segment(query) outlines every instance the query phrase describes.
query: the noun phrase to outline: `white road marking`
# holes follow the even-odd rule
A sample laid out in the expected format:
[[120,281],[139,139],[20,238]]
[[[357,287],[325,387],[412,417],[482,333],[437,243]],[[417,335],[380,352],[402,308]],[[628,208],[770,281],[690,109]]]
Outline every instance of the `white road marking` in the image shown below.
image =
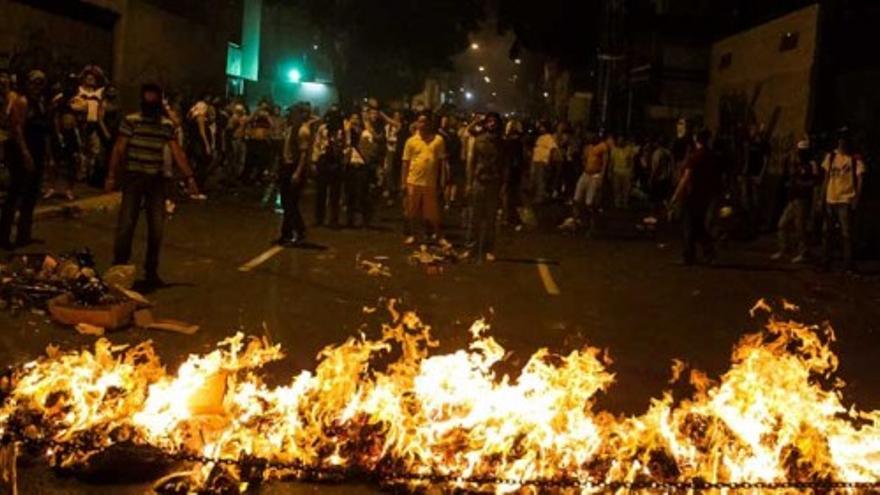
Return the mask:
[[545,289],[548,294],[553,296],[560,295],[561,292],[549,269],[548,265],[544,263],[539,263],[537,267],[539,275],[543,283]]
[[269,249],[246,263],[239,267],[238,270],[242,272],[248,272],[252,270],[267,261],[280,252],[284,250],[284,248],[280,246],[274,246]]

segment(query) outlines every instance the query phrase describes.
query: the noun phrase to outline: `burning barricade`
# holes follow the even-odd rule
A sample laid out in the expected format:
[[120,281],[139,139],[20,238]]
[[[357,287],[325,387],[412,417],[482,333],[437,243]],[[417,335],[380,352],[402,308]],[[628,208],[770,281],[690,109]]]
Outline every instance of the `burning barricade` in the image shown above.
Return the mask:
[[[380,337],[357,336],[322,350],[315,370],[298,372],[286,385],[270,386],[260,377],[259,368],[282,357],[280,346],[239,334],[221,342],[211,353],[190,356],[173,374],[166,371],[149,343],[124,348],[99,339],[93,351],[63,352],[50,347],[47,356],[19,367],[3,383],[0,434],[6,444],[20,444],[24,453],[45,456],[55,467],[84,470],[97,455],[121,444],[142,446],[162,453],[182,469],[161,479],[155,487],[159,493],[236,493],[265,480],[321,480],[370,479],[382,485],[417,491],[433,485],[457,491],[500,493],[592,492],[637,489],[683,491],[735,489],[861,493],[880,488],[880,412],[843,406],[843,385],[834,375],[839,361],[831,349],[833,331],[772,318],[763,331],[744,336],[733,351],[730,369],[714,381],[696,370],[689,373],[691,392],[686,398],[664,393],[642,415],[623,417],[595,408],[597,397],[609,391],[614,381],[605,352],[589,346],[561,356],[539,349],[514,377],[496,373],[507,352],[479,321],[472,326],[469,346],[441,355],[429,329],[412,313],[397,313],[392,306],[392,324],[384,325]],[[676,362],[675,377],[685,377],[684,366]]]

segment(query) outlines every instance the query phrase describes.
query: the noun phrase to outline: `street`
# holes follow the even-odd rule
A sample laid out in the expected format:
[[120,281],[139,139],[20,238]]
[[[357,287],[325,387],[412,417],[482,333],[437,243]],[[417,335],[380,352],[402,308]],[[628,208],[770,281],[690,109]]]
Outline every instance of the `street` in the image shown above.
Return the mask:
[[[872,356],[860,351],[880,344],[877,328],[880,294],[875,278],[815,273],[811,268],[770,264],[761,243],[728,245],[715,267],[678,267],[678,242],[673,232],[661,233],[657,239],[592,240],[546,231],[502,234],[498,261],[493,264],[460,263],[446,266],[444,273],[431,274],[407,261],[414,248],[404,246],[397,222],[384,222],[378,230],[311,230],[307,248],[274,250],[269,241],[276,236],[278,217],[248,200],[233,198],[183,206],[167,224],[161,270],[169,287],[150,296],[158,316],[199,324],[200,332],[189,336],[130,329],[108,335],[113,342],[132,343],[152,338],[167,363],[177,363],[190,353],[203,352],[234,331],[266,335],[288,352],[287,370],[310,369],[320,348],[340,342],[359,331],[377,331],[383,312],[365,316],[363,308],[382,306],[382,300],[397,299],[431,325],[441,344],[438,352],[460,348],[470,339],[467,330],[473,321],[484,316],[492,324],[492,334],[512,352],[511,363],[515,365],[543,346],[562,353],[586,344],[611,351],[617,383],[604,406],[621,413],[638,413],[665,388],[672,358],[678,358],[713,375],[728,369],[730,348],[743,333],[756,330],[763,319],[750,319],[749,310],[760,297],[780,308],[783,298],[801,307],[801,320],[808,323],[830,322],[837,332],[841,376],[848,382],[847,396],[868,410],[880,407],[880,398],[872,382],[878,378]],[[46,322],[47,317],[28,313],[13,316],[3,311],[0,359],[5,364],[21,363],[39,354],[51,342],[66,348],[90,345],[94,339]],[[111,257],[115,213],[95,212],[76,219],[51,219],[36,225],[37,237],[47,242],[32,251],[62,252],[84,247],[92,249],[102,269]],[[357,257],[387,256],[392,277],[370,276],[356,268]],[[546,271],[560,294],[551,295],[540,272]],[[266,260],[246,272],[240,269],[260,254]],[[135,258],[138,262],[145,241],[138,236]]]
[[[876,364],[870,352],[880,341],[876,328],[880,291],[873,276],[853,278],[835,274],[818,274],[810,268],[773,265],[766,261],[767,240],[747,245],[728,245],[715,267],[684,267],[677,265],[678,246],[674,231],[660,232],[656,238],[641,237],[630,227],[629,216],[616,217],[607,239],[590,240],[547,230],[503,234],[496,264],[461,263],[446,266],[444,273],[432,274],[407,260],[413,248],[403,246],[396,210],[385,209],[380,227],[372,230],[311,230],[307,248],[274,249],[269,242],[277,232],[277,214],[257,207],[257,198],[231,197],[182,205],[167,224],[161,271],[170,286],[150,296],[158,316],[200,324],[200,332],[190,336],[131,328],[107,335],[115,343],[136,343],[150,338],[171,370],[189,354],[209,351],[215,343],[238,330],[280,342],[288,357],[267,371],[281,382],[302,369],[313,369],[318,351],[360,332],[377,332],[386,312],[365,313],[364,308],[380,307],[389,299],[397,299],[431,325],[441,343],[438,353],[461,348],[469,341],[468,327],[476,318],[487,318],[498,341],[511,352],[506,363],[515,371],[541,346],[563,353],[587,344],[609,350],[616,382],[597,407],[621,414],[638,414],[667,388],[672,358],[677,358],[716,377],[728,368],[731,347],[743,333],[756,330],[765,317],[750,318],[749,311],[759,297],[780,308],[784,299],[801,307],[800,318],[807,323],[830,321],[837,330],[841,377],[848,383],[844,399],[868,411],[879,407]],[[66,349],[92,346],[95,338],[49,323],[47,317],[27,312],[13,316],[3,311],[0,359],[5,364],[16,365],[36,357],[51,343]],[[111,256],[115,211],[92,212],[76,218],[51,218],[36,224],[37,237],[47,241],[43,249],[56,253],[89,246],[103,270]],[[21,493],[41,492],[51,486],[50,493],[93,493],[93,487],[70,480],[60,484],[42,475],[43,469],[23,471]],[[371,276],[356,268],[356,259],[386,256],[392,277]],[[139,261],[144,243],[140,225],[135,258]],[[297,493],[307,487],[291,485],[280,489]],[[131,493],[140,493],[144,486],[133,484]],[[461,233],[452,228],[451,240]]]

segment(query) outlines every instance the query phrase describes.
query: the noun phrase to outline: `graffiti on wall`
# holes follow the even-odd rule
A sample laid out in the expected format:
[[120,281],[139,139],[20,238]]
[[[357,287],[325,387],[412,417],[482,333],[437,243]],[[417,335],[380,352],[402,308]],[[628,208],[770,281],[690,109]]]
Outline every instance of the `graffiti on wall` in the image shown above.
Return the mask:
[[765,137],[770,145],[771,153],[769,160],[770,172],[779,171],[785,158],[800,137],[791,132],[783,132],[778,129],[783,110],[781,106],[776,105],[768,112],[762,112],[757,109],[757,104],[763,91],[763,83],[757,83],[750,91],[743,89],[732,89],[722,93],[719,99],[718,108],[719,122],[718,137],[732,144],[736,155],[734,159],[739,163],[743,163],[741,154],[747,140],[749,127],[756,126],[762,130]]

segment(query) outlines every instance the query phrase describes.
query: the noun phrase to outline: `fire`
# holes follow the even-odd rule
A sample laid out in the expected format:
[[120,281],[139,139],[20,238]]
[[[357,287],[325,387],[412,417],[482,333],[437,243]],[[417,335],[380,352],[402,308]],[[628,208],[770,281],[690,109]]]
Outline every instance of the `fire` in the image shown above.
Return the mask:
[[[473,491],[516,492],[537,480],[580,482],[585,493],[603,483],[850,482],[875,483],[880,477],[880,412],[844,407],[844,384],[834,376],[839,362],[830,347],[835,338],[832,330],[771,318],[763,331],[744,336],[734,349],[729,370],[715,381],[695,369],[689,372],[690,396],[676,399],[670,391],[655,400],[644,414],[625,418],[595,409],[595,400],[615,382],[607,355],[591,346],[560,356],[543,349],[534,354],[515,377],[496,372],[506,353],[481,320],[472,326],[470,346],[447,354],[435,354],[430,329],[411,313],[398,314],[392,307],[393,324],[384,326],[381,337],[370,339],[363,334],[321,351],[315,371],[302,371],[284,386],[268,386],[260,376],[259,368],[284,356],[279,346],[239,334],[220,342],[214,352],[189,358],[172,374],[164,369],[149,342],[133,347],[114,347],[102,338],[92,351],[63,353],[50,347],[47,356],[20,367],[9,380],[0,414],[0,433],[21,432],[30,439],[52,440],[51,461],[69,467],[87,463],[90,455],[124,441],[151,446],[170,454],[191,453],[214,459],[259,459],[267,461],[258,478],[281,479],[309,472],[371,477],[385,483],[403,484],[415,489],[433,479],[444,479],[447,485]],[[209,487],[220,474],[235,480],[241,490],[253,476],[241,467],[206,462],[185,475],[192,487]],[[673,363],[674,379],[688,375],[684,362]]]

